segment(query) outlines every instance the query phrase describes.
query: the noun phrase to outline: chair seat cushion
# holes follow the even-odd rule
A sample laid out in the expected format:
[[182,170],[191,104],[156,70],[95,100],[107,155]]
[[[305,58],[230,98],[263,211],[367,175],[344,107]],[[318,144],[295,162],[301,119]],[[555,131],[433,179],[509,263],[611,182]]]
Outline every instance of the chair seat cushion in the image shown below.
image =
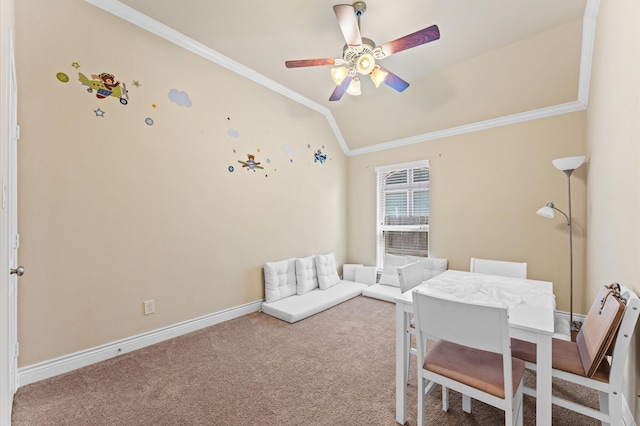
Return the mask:
[[[465,384],[500,398],[505,398],[503,364],[502,355],[463,346],[440,339],[427,353],[423,367],[427,370]],[[515,395],[524,372],[525,364],[521,359],[513,358],[512,365],[513,391]]]
[[[581,376],[586,377],[583,365],[576,342],[574,342],[553,338],[552,341],[552,368]],[[537,357],[536,351],[537,347],[534,343],[524,341],[517,339],[512,339],[511,342],[513,356],[528,362],[536,363]],[[608,382],[609,378],[609,364],[605,359],[598,368],[592,378],[604,382]]]

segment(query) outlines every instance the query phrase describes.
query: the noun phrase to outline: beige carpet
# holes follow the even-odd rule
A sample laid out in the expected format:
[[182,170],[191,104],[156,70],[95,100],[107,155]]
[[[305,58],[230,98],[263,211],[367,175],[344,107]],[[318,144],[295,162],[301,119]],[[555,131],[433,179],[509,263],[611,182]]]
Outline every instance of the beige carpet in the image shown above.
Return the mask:
[[[359,297],[292,325],[259,312],[248,315],[63,375],[20,388],[15,397],[12,426],[59,425],[361,425],[395,425],[395,305],[364,297]],[[428,425],[504,425],[503,412],[473,400],[471,415],[462,412],[459,394],[451,392],[450,412],[441,411],[441,397],[439,388],[427,398]],[[594,420],[554,406],[553,425],[572,426],[599,425]],[[554,391],[598,407],[597,394],[560,382],[554,382]],[[408,397],[408,425],[416,425],[416,360],[412,356]],[[525,425],[535,425],[535,399],[525,396]]]

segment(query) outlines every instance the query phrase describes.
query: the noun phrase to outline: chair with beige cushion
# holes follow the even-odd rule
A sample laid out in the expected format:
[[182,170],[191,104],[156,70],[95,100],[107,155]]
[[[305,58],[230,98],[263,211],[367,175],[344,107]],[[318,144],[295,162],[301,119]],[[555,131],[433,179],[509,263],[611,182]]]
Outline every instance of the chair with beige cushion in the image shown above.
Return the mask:
[[[507,307],[488,306],[435,297],[418,289],[413,293],[414,313],[416,321],[418,359],[424,360],[422,368],[418,368],[418,426],[424,425],[425,409],[424,409],[425,397],[439,383],[443,389],[443,410],[448,410],[448,398],[446,389],[449,388],[505,411],[505,425],[522,425],[523,421],[522,391],[523,387],[522,379],[525,368],[524,361],[511,357]],[[425,346],[427,339],[437,340],[427,353]]]
[[[556,395],[552,395],[552,402],[557,405],[599,420],[604,424],[623,425],[622,403],[624,370],[629,347],[640,313],[640,300],[637,295],[624,287],[620,293],[626,301],[626,305],[615,297],[608,287],[603,287],[596,298],[574,342],[556,339],[552,340],[552,376],[585,387],[597,390],[599,394],[600,410],[584,406]],[[535,344],[512,339],[512,354],[525,361],[528,369],[536,370],[536,349]],[[536,397],[536,390],[525,387],[524,393]]]

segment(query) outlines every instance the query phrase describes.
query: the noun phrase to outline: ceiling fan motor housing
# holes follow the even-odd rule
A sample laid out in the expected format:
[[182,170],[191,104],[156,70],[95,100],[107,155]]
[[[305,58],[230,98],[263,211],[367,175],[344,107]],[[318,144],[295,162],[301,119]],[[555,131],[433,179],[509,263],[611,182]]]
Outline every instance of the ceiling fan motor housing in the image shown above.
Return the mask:
[[[374,57],[375,57],[374,52],[375,43],[369,38],[362,37],[362,44],[358,46],[353,46],[345,45],[343,51],[343,59],[346,65],[351,69],[357,70],[364,74],[368,74],[371,70],[368,68],[372,68],[375,64]],[[368,55],[367,60],[371,62],[370,66],[364,67],[369,70],[365,72],[360,71],[360,67],[358,65],[359,61],[364,55]]]

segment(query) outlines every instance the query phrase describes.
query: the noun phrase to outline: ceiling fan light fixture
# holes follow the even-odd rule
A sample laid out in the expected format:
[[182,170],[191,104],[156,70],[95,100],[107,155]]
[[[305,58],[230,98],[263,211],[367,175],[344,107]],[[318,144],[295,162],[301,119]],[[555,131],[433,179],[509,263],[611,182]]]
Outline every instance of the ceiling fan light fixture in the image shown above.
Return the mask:
[[370,75],[371,78],[376,87],[379,87],[385,80],[388,74],[388,72],[384,71],[378,66],[376,65]]
[[336,85],[340,85],[344,79],[348,76],[348,70],[346,67],[342,66],[342,67],[333,68],[331,71],[331,75],[332,79]]
[[347,93],[353,96],[357,96],[361,95],[361,89],[360,80],[356,78],[354,78],[349,85],[347,89]]
[[322,58],[285,61],[285,66],[289,68],[310,67],[328,65],[334,66],[330,73],[336,85],[328,101],[339,101],[345,93],[357,96],[361,94],[360,85],[360,74],[369,75],[377,88],[382,82],[400,94],[409,87],[409,83],[391,71],[383,69],[376,65],[376,61],[397,53],[440,39],[440,32],[437,25],[432,25],[407,35],[379,45],[369,38],[362,36],[360,19],[366,10],[366,2],[358,0],[351,5],[345,4],[339,4],[332,6],[345,42],[342,51],[342,58]]
[[356,68],[359,73],[364,74],[370,74],[373,70],[375,66],[375,59],[370,53],[366,53],[359,56],[356,63]]

